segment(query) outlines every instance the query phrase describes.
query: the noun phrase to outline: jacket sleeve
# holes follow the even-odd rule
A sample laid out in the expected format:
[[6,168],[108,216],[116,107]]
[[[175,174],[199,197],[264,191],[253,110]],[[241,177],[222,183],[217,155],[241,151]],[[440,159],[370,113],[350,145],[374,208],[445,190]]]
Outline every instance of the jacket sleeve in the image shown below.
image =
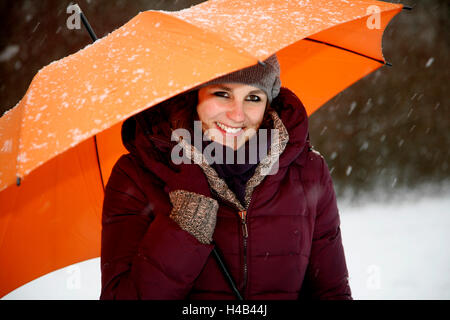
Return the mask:
[[157,185],[155,179],[154,197],[158,197],[159,204],[163,197],[167,196],[167,211],[155,213],[155,198],[148,198],[148,189],[145,194],[140,186],[142,175],[138,171],[134,162],[127,156],[122,156],[114,166],[106,187],[102,215],[101,258],[102,287],[100,299],[104,300],[115,299],[184,299],[188,294],[195,280],[201,271],[212,249],[212,245],[203,244],[187,232],[183,230],[169,217],[170,207],[168,196]]
[[337,206],[336,197],[330,173],[323,157],[316,154],[314,161],[319,161],[320,165],[321,179],[318,187],[314,186],[313,194],[315,195],[316,212],[310,257],[310,261],[306,273],[300,297],[304,298],[325,300],[331,299],[348,300],[352,299],[348,279],[348,274],[342,242],[340,227],[340,220]]

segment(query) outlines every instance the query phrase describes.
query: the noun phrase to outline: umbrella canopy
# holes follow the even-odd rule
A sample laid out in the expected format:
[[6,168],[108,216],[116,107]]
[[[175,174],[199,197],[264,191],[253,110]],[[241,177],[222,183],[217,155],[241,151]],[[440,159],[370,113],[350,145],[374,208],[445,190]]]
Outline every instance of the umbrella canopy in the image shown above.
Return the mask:
[[70,264],[99,256],[100,251],[101,211],[104,185],[116,160],[125,150],[121,144],[120,127],[125,119],[162,101],[222,75],[258,63],[276,52],[280,63],[282,85],[289,88],[299,96],[310,114],[335,95],[356,81],[385,64],[381,46],[383,32],[388,23],[401,9],[403,5],[365,0],[317,0],[313,2],[295,0],[269,1],[214,0],[177,12],[146,11],[139,14],[119,29],[72,55],[50,64],[39,71],[22,100],[0,119],[0,296],[37,277]]

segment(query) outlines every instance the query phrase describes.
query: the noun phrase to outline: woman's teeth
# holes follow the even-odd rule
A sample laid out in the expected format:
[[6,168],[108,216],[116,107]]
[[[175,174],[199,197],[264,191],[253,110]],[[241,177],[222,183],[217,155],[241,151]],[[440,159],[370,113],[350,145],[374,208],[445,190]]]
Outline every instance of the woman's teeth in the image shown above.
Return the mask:
[[228,133],[236,133],[243,129],[241,127],[239,128],[234,128],[228,127],[221,123],[217,122],[216,123],[220,128]]

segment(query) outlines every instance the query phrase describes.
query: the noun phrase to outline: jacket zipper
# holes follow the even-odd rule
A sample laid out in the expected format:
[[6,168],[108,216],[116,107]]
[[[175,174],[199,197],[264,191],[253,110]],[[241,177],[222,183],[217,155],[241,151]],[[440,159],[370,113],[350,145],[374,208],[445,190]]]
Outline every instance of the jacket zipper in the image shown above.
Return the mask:
[[245,240],[248,236],[248,232],[246,220],[247,211],[245,210],[238,212],[241,219],[242,224],[243,236]]
[[[243,238],[243,256],[244,260],[243,277],[243,292],[246,289],[248,273],[247,256],[247,245],[248,231],[246,218],[247,214],[247,210],[242,210],[244,211],[239,211],[238,213],[241,219]],[[244,292],[242,294],[245,296]]]
[[235,208],[238,210],[238,214],[240,218],[243,238],[243,258],[244,262],[243,269],[243,280],[242,291],[241,293],[245,300],[245,292],[247,284],[248,274],[247,250],[248,233],[247,218],[247,209],[249,208],[251,201],[251,197],[249,203],[249,204],[245,210],[240,210],[240,209],[236,207],[236,205],[226,200],[222,199],[223,204],[224,203],[231,208]]

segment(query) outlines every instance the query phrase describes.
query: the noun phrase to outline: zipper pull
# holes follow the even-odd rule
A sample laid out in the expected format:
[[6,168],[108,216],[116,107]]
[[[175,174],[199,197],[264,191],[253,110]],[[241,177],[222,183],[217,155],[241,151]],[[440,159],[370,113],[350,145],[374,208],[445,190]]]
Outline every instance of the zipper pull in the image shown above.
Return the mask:
[[242,222],[242,227],[244,239],[248,237],[248,231],[247,227],[246,218],[247,213],[244,209],[244,211],[240,211],[238,212]]

